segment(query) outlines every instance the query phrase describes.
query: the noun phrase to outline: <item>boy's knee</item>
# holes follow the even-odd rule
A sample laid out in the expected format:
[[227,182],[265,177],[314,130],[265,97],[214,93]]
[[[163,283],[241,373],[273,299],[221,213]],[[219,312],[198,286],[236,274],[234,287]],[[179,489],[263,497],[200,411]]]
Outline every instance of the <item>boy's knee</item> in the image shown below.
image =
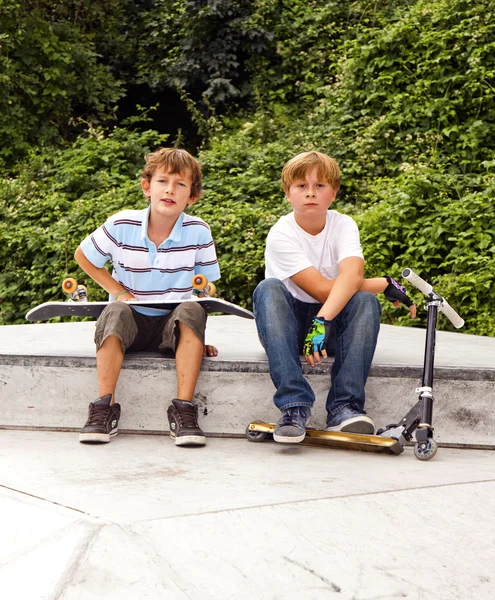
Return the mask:
[[370,292],[362,291],[358,291],[351,299],[349,303],[351,310],[355,310],[361,314],[366,314],[372,317],[379,319],[381,314],[381,305],[376,295]]
[[207,319],[205,311],[199,303],[193,302],[184,302],[175,309],[174,314],[175,320],[188,326],[193,325],[197,328],[204,329],[206,325],[206,319]]
[[180,338],[180,329],[186,327],[193,332],[204,346],[207,315],[200,303],[192,301],[180,304],[173,312],[171,319],[165,326],[162,343],[159,348],[171,348],[175,350]]
[[262,281],[256,288],[253,294],[253,303],[259,302],[263,299],[269,298],[271,301],[276,298],[285,295],[286,291],[286,287],[281,280],[274,278],[269,278]]
[[121,342],[122,351],[129,347],[137,333],[137,326],[134,319],[131,307],[125,303],[119,302],[111,302],[105,309],[100,316],[96,324],[94,340],[98,351],[109,336],[116,336]]

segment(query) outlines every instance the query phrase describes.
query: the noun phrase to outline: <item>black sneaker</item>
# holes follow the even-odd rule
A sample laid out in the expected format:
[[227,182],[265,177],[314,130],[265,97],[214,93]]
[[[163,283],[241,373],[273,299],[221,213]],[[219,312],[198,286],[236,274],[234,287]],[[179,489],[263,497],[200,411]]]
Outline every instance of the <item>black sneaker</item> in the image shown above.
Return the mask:
[[273,437],[276,442],[287,443],[298,443],[304,440],[306,430],[306,425],[311,413],[310,407],[296,406],[282,411],[282,413],[274,431]]
[[170,429],[170,437],[175,440],[175,445],[206,445],[205,435],[198,425],[198,407],[191,402],[174,399],[169,407],[167,412]]
[[79,442],[93,442],[108,443],[112,437],[118,435],[118,422],[121,413],[121,409],[119,404],[110,405],[112,395],[108,394],[89,404],[89,410],[87,422],[81,430],[79,437]]

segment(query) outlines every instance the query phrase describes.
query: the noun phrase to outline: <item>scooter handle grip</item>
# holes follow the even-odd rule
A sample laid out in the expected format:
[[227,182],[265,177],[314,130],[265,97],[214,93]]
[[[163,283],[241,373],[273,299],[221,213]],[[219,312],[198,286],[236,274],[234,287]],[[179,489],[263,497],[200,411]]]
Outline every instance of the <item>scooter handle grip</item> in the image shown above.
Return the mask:
[[440,309],[451,322],[457,329],[461,328],[464,324],[464,320],[460,316],[448,303],[445,299],[442,299],[442,304]]
[[[410,269],[407,268],[402,271],[402,276],[423,293],[423,294],[427,296],[434,292],[433,287]],[[444,298],[441,298],[441,304],[440,309],[456,328],[460,328],[464,325],[464,321],[460,316],[448,303]]]
[[406,279],[414,286],[418,289],[425,295],[427,296],[433,292],[433,288],[430,284],[425,281],[410,269],[407,268],[402,271],[402,277]]

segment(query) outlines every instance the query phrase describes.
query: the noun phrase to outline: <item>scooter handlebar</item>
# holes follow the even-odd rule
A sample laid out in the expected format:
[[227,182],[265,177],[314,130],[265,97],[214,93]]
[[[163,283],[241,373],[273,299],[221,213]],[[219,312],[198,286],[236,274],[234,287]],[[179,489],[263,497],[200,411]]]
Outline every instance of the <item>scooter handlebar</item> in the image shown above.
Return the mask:
[[425,295],[430,295],[433,291],[433,287],[425,281],[410,269],[407,268],[402,271],[402,277],[406,279],[414,286],[421,291]]
[[[402,271],[402,276],[418,289],[425,295],[427,296],[434,293],[433,287],[410,269],[407,268]],[[460,316],[448,303],[445,299],[441,297],[441,305],[439,310],[445,314],[445,315],[457,329],[461,328],[464,324],[464,320]]]
[[451,322],[457,329],[461,328],[464,324],[464,320],[460,316],[448,303],[445,299],[442,299],[442,305],[440,309]]

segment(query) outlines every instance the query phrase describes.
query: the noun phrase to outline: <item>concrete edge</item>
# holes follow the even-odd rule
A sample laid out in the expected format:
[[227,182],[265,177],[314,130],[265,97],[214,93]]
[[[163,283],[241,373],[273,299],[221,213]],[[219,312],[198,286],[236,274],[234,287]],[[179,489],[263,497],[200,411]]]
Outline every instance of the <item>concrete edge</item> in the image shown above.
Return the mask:
[[[0,365],[31,366],[43,367],[96,368],[96,358],[78,356],[18,355],[0,354]],[[232,372],[265,374],[269,373],[268,361],[228,361],[204,358],[201,369],[205,372]],[[495,369],[468,367],[447,367],[437,366],[435,370],[435,379],[450,380],[479,381],[495,381]],[[142,353],[138,355],[125,356],[123,369],[139,370],[175,370],[175,359],[167,358],[159,354]],[[377,377],[394,378],[405,377],[422,379],[422,367],[417,366],[395,365],[372,365],[369,377]],[[320,367],[314,369],[301,360],[303,372],[307,375],[330,375],[333,362],[330,358]]]

